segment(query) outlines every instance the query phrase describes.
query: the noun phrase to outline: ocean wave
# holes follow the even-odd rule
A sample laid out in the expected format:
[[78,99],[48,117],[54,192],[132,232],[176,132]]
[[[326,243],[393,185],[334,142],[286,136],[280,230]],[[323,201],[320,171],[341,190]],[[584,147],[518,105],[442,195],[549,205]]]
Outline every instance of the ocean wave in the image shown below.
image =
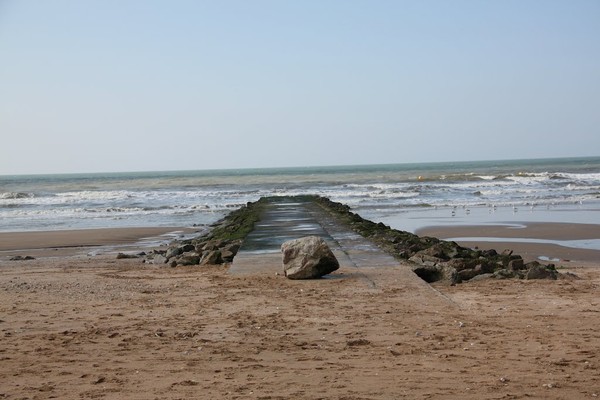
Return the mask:
[[494,177],[483,176],[476,174],[472,172],[466,173],[444,174],[425,174],[416,176],[412,181],[425,182],[466,182],[486,180],[490,179],[494,179]]
[[70,201],[110,201],[126,199],[130,199],[136,197],[136,192],[122,190],[112,191],[97,191],[87,190],[85,191],[76,191],[57,193],[56,197]]
[[14,209],[23,207],[23,204],[15,203],[0,203],[0,209],[3,208],[10,209]]
[[528,163],[524,165],[513,163],[498,164],[491,162],[466,165],[428,165],[408,168],[400,166],[333,169],[335,173],[305,172],[295,169],[293,174],[254,174],[182,173],[155,174],[147,177],[143,174],[124,174],[110,178],[94,177],[93,182],[64,177],[60,182],[42,177],[34,183],[19,181],[2,187],[6,192],[0,193],[0,216],[2,228],[24,226],[111,226],[109,221],[117,221],[121,224],[153,225],[160,223],[171,225],[211,221],[221,215],[264,196],[290,196],[312,194],[328,197],[357,209],[393,209],[433,207],[514,206],[552,206],[556,204],[583,204],[597,201],[600,196],[600,161],[590,167],[554,168],[554,164]]
[[600,183],[600,173],[557,173],[553,174],[558,178],[562,179],[566,179],[577,182],[593,182]]
[[26,199],[33,198],[36,196],[32,193],[24,192],[2,192],[4,193],[0,193],[0,199],[7,200],[22,199]]

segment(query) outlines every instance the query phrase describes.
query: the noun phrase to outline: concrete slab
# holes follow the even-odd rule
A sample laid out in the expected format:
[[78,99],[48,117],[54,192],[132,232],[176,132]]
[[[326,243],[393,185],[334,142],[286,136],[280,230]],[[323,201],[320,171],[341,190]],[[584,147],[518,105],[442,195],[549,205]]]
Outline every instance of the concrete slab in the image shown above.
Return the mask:
[[400,288],[425,302],[433,302],[452,303],[448,299],[414,274],[409,266],[400,262],[380,249],[372,242],[351,230],[348,226],[340,222],[330,213],[313,201],[282,197],[270,199],[253,231],[248,235],[229,269],[230,273],[236,275],[268,275],[283,274],[282,263],[281,244],[285,241],[311,235],[321,236],[330,247],[340,263],[340,269],[327,277],[332,278],[355,279],[373,290],[380,290],[391,287]]

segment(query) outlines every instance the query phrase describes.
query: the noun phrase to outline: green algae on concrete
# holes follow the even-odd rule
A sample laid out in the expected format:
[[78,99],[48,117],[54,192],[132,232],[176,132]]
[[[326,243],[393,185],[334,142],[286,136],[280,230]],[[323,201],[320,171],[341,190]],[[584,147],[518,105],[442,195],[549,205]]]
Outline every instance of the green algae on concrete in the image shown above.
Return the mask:
[[213,225],[213,229],[204,237],[208,240],[243,240],[253,229],[256,222],[260,220],[260,215],[268,198],[264,197],[255,202],[250,202],[236,210],[231,212],[221,220]]

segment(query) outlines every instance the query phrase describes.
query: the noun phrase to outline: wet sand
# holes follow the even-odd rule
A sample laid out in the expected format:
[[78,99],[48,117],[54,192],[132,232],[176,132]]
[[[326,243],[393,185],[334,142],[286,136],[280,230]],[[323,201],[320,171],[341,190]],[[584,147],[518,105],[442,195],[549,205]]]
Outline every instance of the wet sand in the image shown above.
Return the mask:
[[[578,241],[589,239],[600,240],[600,225],[592,224],[546,223],[524,223],[520,224],[455,226],[438,226],[419,229],[416,233],[422,236],[430,236],[444,239],[469,238],[469,240],[455,240],[461,245],[472,248],[504,250],[510,249],[528,259],[548,258],[560,261],[581,261],[592,262],[600,264],[600,250],[568,247],[560,244],[561,242]],[[538,239],[543,241],[556,243],[526,243],[512,240],[523,238],[534,241]],[[502,241],[502,238],[513,239],[510,241]]]
[[158,242],[171,240],[181,234],[187,234],[195,231],[195,229],[178,227],[137,227],[132,228],[91,229],[79,230],[36,231],[26,232],[0,232],[0,259],[7,256],[25,254],[38,257],[59,256],[67,256],[81,254],[85,254],[93,248],[110,247],[110,249],[126,249],[130,247],[139,248],[152,245]]

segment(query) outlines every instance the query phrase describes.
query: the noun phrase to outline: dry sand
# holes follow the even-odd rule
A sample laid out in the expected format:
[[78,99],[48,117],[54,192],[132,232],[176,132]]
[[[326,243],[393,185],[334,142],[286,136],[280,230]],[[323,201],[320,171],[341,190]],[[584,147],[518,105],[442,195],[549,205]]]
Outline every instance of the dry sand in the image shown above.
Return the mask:
[[238,399],[454,399],[575,399],[600,397],[600,271],[595,264],[570,261],[562,264],[582,280],[536,281],[509,280],[472,282],[450,287],[437,287],[441,301],[429,305],[394,278],[394,269],[381,270],[376,287],[340,270],[335,279],[291,281],[281,276],[245,277],[229,275],[226,267],[156,268],[139,260],[117,260],[114,255],[93,257],[79,256],[43,258],[30,261],[0,261],[0,399],[186,399],[191,398]]

